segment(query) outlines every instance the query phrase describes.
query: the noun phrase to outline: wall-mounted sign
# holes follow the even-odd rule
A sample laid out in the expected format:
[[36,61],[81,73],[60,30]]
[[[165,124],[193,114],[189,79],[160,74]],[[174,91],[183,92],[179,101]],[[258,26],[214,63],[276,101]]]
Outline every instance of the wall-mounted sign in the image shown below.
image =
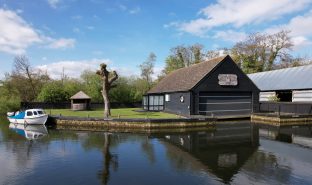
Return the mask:
[[184,97],[182,96],[180,96],[180,102],[183,103],[184,101]]
[[218,80],[219,80],[218,84],[222,86],[234,86],[238,85],[237,75],[235,74],[219,74],[218,76]]

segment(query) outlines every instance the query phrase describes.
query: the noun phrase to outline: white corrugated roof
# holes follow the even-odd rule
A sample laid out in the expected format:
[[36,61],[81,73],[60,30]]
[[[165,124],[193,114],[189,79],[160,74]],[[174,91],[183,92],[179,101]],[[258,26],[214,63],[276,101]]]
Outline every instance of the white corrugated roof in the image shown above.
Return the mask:
[[248,76],[261,91],[287,90],[312,89],[312,65],[305,65],[307,66],[303,66],[283,69],[275,70],[271,71],[248,74]]

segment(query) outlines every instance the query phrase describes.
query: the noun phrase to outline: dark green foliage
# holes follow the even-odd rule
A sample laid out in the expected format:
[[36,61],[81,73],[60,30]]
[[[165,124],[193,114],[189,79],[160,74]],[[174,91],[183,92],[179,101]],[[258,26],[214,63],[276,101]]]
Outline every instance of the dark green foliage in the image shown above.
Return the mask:
[[102,88],[102,84],[101,77],[94,72],[95,71],[86,70],[81,74],[82,84],[83,84],[82,87],[83,91],[89,96],[91,97],[91,101],[94,102],[103,102],[103,98],[101,92]]
[[38,96],[38,100],[40,101],[54,103],[58,102],[62,102],[69,101],[70,95],[69,93],[65,91],[64,87],[60,81],[55,81],[53,82],[47,83],[42,89]]
[[10,111],[16,111],[19,109],[20,105],[20,99],[18,95],[17,97],[18,91],[17,93],[16,89],[9,88],[7,84],[5,82],[2,87],[1,85],[0,88],[0,114],[3,114]]
[[131,77],[129,78],[125,77],[121,77],[115,82],[116,86],[115,88],[111,89],[110,94],[109,93],[112,102],[118,102],[125,103],[134,102],[138,102],[142,100],[142,96],[148,91],[149,84],[144,80],[139,78]]

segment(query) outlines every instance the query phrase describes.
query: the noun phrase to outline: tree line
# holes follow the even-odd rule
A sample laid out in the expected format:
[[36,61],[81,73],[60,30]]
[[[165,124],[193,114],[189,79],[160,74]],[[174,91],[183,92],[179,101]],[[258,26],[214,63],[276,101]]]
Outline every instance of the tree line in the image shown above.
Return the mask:
[[[289,31],[284,30],[274,34],[252,33],[245,40],[238,42],[231,48],[221,48],[213,50],[205,50],[204,46],[200,44],[194,44],[189,46],[181,45],[171,48],[169,54],[165,60],[165,66],[161,73],[157,78],[153,78],[154,72],[154,68],[157,57],[152,51],[142,63],[139,67],[140,72],[140,76],[120,76],[115,82],[115,87],[110,90],[109,95],[111,102],[120,102],[124,103],[131,102],[137,102],[142,100],[142,96],[160,80],[172,71],[224,55],[229,54],[245,73],[251,73],[309,64],[305,58],[295,57],[290,54],[293,48],[293,44],[289,35]],[[68,78],[65,74],[59,79],[52,79],[45,71],[41,71],[32,67],[26,56],[18,56],[14,59],[12,72],[6,74],[1,86],[0,87],[0,112],[17,109],[21,101],[41,101],[54,103],[68,101],[70,97],[79,91],[82,90],[91,97],[93,102],[103,102],[103,97],[101,93],[102,87],[102,78],[93,71],[87,70],[83,71],[79,78]]]

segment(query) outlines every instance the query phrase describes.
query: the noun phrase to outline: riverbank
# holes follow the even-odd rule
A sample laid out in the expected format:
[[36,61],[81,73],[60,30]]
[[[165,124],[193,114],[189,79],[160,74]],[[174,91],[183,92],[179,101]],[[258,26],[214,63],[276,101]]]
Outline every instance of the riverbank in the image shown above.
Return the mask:
[[286,114],[266,113],[257,113],[252,115],[251,116],[251,121],[253,122],[270,125],[275,126],[287,126],[306,125],[312,125],[312,115],[302,115]]
[[59,127],[83,127],[106,128],[111,128],[144,129],[160,129],[167,128],[165,129],[172,128],[183,128],[202,127],[213,126],[217,119],[215,118],[172,118],[160,119],[156,118],[148,119],[137,118],[125,119],[116,119],[90,118],[62,116],[52,116],[49,120],[53,122]]

